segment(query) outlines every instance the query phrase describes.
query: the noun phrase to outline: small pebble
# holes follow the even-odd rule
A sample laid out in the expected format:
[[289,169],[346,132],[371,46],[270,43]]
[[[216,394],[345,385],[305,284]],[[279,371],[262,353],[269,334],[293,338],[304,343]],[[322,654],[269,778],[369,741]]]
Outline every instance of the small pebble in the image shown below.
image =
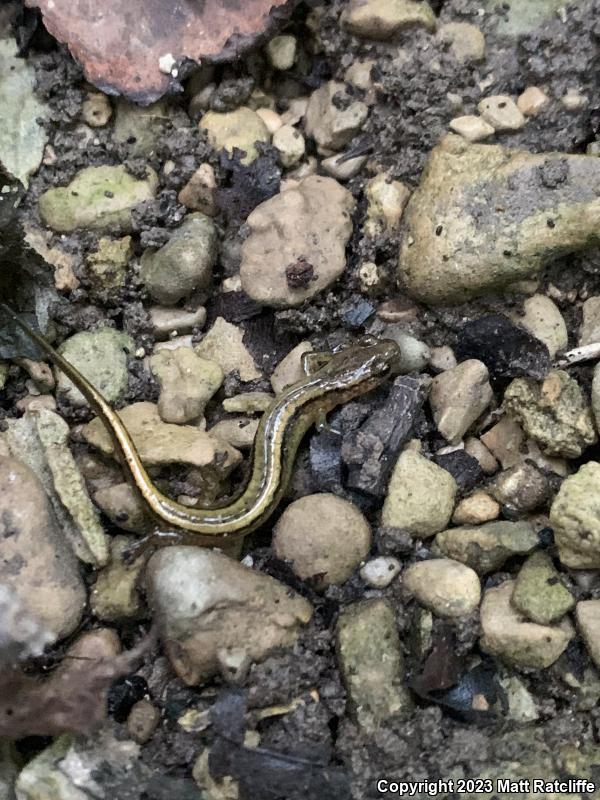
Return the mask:
[[440,533],[436,536],[432,550],[437,555],[444,555],[468,565],[479,574],[485,574],[498,570],[511,556],[527,554],[539,545],[539,539],[529,522],[494,521],[473,527],[461,527],[451,528]]
[[430,536],[446,527],[452,515],[457,487],[455,480],[448,472],[419,454],[405,449],[398,459],[390,479],[382,513],[382,525],[402,528],[416,537],[421,538]]
[[566,93],[561,99],[562,104],[568,111],[577,111],[585,108],[588,104],[588,98],[575,88],[569,88]]
[[477,142],[488,138],[495,133],[494,127],[482,118],[474,115],[463,115],[465,116],[456,117],[451,120],[449,124],[450,129],[457,133],[470,142]]
[[145,744],[150,740],[160,721],[160,713],[150,700],[142,699],[133,705],[129,713],[126,724],[127,730],[132,739],[139,744]]
[[344,153],[328,157],[322,160],[321,165],[327,174],[338,180],[348,180],[357,175],[368,160],[368,156],[358,156],[351,158],[346,158]]
[[487,475],[495,474],[499,467],[498,462],[494,456],[481,440],[475,437],[468,437],[465,441],[465,451],[477,460],[483,472]]
[[470,496],[463,499],[456,508],[452,518],[453,523],[457,525],[476,525],[497,519],[500,514],[500,504],[495,500],[486,492],[478,490]]
[[437,31],[437,38],[441,41],[448,44],[451,54],[461,63],[468,63],[480,61],[485,58],[485,39],[481,30],[474,25],[464,22],[452,22],[441,25]]
[[511,601],[514,607],[532,621],[541,624],[548,624],[560,620],[575,604],[575,598],[561,581],[561,576],[555,568],[550,556],[545,551],[537,551],[530,556],[523,565],[518,573]]
[[180,191],[178,197],[179,203],[194,211],[198,211],[211,217],[217,213],[216,199],[215,197],[217,185],[215,173],[213,168],[208,162],[200,165]]
[[238,416],[222,420],[212,427],[209,432],[212,436],[227,442],[233,447],[239,449],[246,449],[253,445],[260,419],[243,416]]
[[443,372],[452,369],[458,365],[452,349],[449,346],[431,347],[429,365],[434,372]]
[[278,150],[281,163],[285,168],[290,168],[296,165],[303,157],[305,150],[305,142],[301,133],[295,128],[289,125],[283,125],[273,133],[272,145]]
[[292,67],[296,59],[297,41],[295,37],[291,35],[279,35],[270,40],[266,47],[267,56],[272,67],[277,70],[286,70]]
[[312,352],[313,348],[310,342],[304,341],[299,344],[290,351],[279,363],[275,368],[271,376],[271,385],[275,394],[280,394],[289,386],[302,380],[306,377],[305,373],[302,367],[302,356],[306,353]]
[[[285,124],[293,124],[295,123],[284,122],[281,116],[273,110],[269,108],[258,108],[255,113],[261,118],[271,136]],[[300,114],[301,119],[302,114]]]
[[162,339],[169,337],[172,333],[188,333],[196,328],[201,328],[204,324],[206,320],[206,310],[204,306],[200,306],[194,311],[188,311],[184,309],[170,307],[156,306],[152,306],[149,311],[153,332],[157,338]]
[[389,556],[381,556],[370,560],[361,568],[360,575],[363,581],[369,586],[373,588],[381,589],[389,586],[399,573],[401,568],[401,563],[396,558]]
[[527,117],[533,117],[538,115],[543,108],[549,101],[549,97],[539,88],[535,86],[530,86],[517,98],[517,106],[522,113]]
[[512,315],[512,319],[527,330],[546,345],[552,359],[558,351],[566,348],[568,344],[568,335],[565,321],[558,307],[550,298],[540,294],[535,294],[524,302],[523,306],[524,314],[520,315],[516,314]]
[[418,602],[438,616],[446,618],[460,617],[471,613],[478,607],[481,595],[480,579],[474,570],[457,561],[444,558],[437,558],[415,563],[409,566],[403,574],[403,587],[416,598]]
[[488,486],[488,492],[506,509],[510,509],[513,515],[521,515],[536,510],[544,505],[550,494],[550,489],[547,478],[536,466],[528,462],[523,462],[498,474]]
[[257,392],[247,392],[224,399],[222,404],[225,411],[229,413],[244,413],[248,414],[257,413],[261,413],[267,410],[273,402],[273,397],[270,393],[255,391]]
[[112,108],[109,98],[105,95],[101,93],[88,93],[86,100],[83,102],[81,115],[84,122],[91,127],[101,127],[107,124],[112,115]]
[[479,112],[485,121],[488,122],[497,132],[518,130],[522,128],[526,121],[524,116],[515,103],[512,98],[506,95],[495,95],[487,98],[481,101],[478,106]]

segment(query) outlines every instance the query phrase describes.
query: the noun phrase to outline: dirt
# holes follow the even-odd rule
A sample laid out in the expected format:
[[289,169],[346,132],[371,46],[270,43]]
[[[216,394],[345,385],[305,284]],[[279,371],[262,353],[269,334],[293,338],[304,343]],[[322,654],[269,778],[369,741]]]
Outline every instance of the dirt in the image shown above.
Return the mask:
[[[292,651],[277,653],[252,667],[243,684],[235,688],[218,681],[199,689],[184,688],[174,677],[156,649],[138,672],[163,718],[152,740],[142,747],[142,761],[155,772],[155,782],[131,795],[137,798],[200,797],[189,777],[199,751],[212,747],[212,775],[234,774],[240,783],[240,800],[288,800],[331,796],[365,800],[385,796],[375,788],[377,779],[400,780],[475,777],[523,757],[525,746],[533,763],[557,751],[564,742],[597,743],[600,735],[598,711],[580,707],[578,693],[564,682],[565,670],[581,675],[590,658],[582,649],[571,648],[544,674],[515,669],[541,709],[536,735],[525,745],[520,726],[505,719],[494,666],[477,684],[495,700],[489,713],[473,716],[430,693],[416,697],[415,710],[372,733],[364,732],[353,723],[337,666],[333,634],[339,608],[364,597],[385,596],[394,604],[411,682],[424,668],[414,638],[416,606],[406,602],[396,584],[384,590],[368,590],[357,577],[319,594],[275,559],[269,545],[271,525],[251,539],[246,548],[257,566],[308,597],[315,606],[315,617]],[[134,237],[136,259],[146,247],[161,247],[186,213],[176,195],[201,161],[212,163],[218,180],[218,225],[222,254],[213,285],[237,272],[245,219],[253,208],[279,191],[281,172],[273,148],[262,145],[260,158],[250,167],[214,153],[186,111],[189,99],[183,93],[168,99],[173,111],[152,157],[133,156],[131,145],[111,142],[110,127],[95,129],[91,140],[76,126],[86,87],[80,67],[38,27],[31,37],[31,14],[19,30],[28,41],[25,54],[36,69],[39,96],[50,104],[49,136],[58,163],[38,169],[19,211],[19,222],[37,221],[37,199],[50,186],[64,185],[84,166],[125,163],[132,174],[142,174],[148,164],[159,172],[158,197],[136,210]],[[395,43],[356,42],[342,31],[338,21],[343,2],[336,0],[324,6],[300,4],[287,29],[302,41],[308,38],[307,15],[316,7],[322,50],[306,55],[305,66],[269,78],[281,112],[292,96],[306,95],[329,77],[341,79],[355,59],[373,58],[377,100],[355,145],[375,164],[415,188],[429,152],[445,132],[454,113],[449,93],[462,96],[467,114],[474,111],[481,94],[482,67],[459,65],[434,38],[415,29]],[[600,118],[599,56],[600,0],[570,8],[564,21],[553,18],[536,31],[512,41],[495,32],[502,13],[479,15],[482,0],[448,0],[434,4],[441,20],[477,23],[486,36],[487,94],[518,94],[529,84],[544,84],[555,97],[575,85],[590,99],[587,107],[577,112],[560,109],[502,138],[502,144],[535,152],[554,150],[580,154],[595,140]],[[344,342],[374,319],[368,308],[359,324],[352,312],[365,298],[359,291],[358,266],[375,260],[387,280],[368,300],[372,309],[393,292],[399,239],[393,234],[372,239],[360,234],[365,212],[364,171],[346,184],[358,201],[347,269],[335,286],[298,309],[276,311],[260,308],[243,294],[212,291],[198,298],[206,303],[209,325],[218,315],[243,327],[245,343],[268,375],[280,358],[305,337],[324,350]],[[126,331],[149,353],[154,343],[143,286],[132,276],[118,295],[98,304],[85,284],[52,307],[58,342],[75,331],[108,323]],[[600,292],[600,252],[560,259],[546,270],[541,288],[557,287],[556,301],[567,322],[570,346],[576,344],[580,313],[575,301]],[[466,321],[519,307],[522,297],[490,298],[453,308],[420,309],[411,331],[430,346],[455,345]],[[232,66],[218,66],[212,108],[223,111],[239,104],[267,74],[263,56],[257,50]],[[376,532],[373,554],[394,554],[406,564],[425,556],[429,547],[398,532],[378,529],[379,506],[341,482],[338,489],[365,510]],[[479,627],[476,617],[433,632],[434,642],[452,635],[463,675],[472,668]],[[308,441],[299,457],[288,499],[319,488]],[[126,403],[156,398],[156,385],[132,358]],[[13,404],[25,394],[24,373],[12,369],[0,402],[0,419],[18,414]],[[99,237],[93,231],[54,237],[62,248],[81,259],[95,248]],[[188,707],[213,709],[213,723],[200,733],[188,733],[177,724],[178,715]],[[421,411],[413,429],[427,453],[440,444],[428,411]],[[383,402],[382,393],[357,404],[347,435]],[[234,727],[261,732],[260,752],[252,761]],[[232,696],[241,697],[242,710],[228,733],[218,719],[233,702]],[[256,710],[302,700],[295,710],[259,720]],[[122,721],[138,696],[134,690],[123,694],[113,716]],[[311,281],[309,265],[298,264],[290,271],[289,282]],[[234,378],[227,382],[222,396],[267,384],[247,385]],[[147,620],[120,631],[125,641],[149,627]],[[591,370],[585,365],[573,373],[588,392]],[[81,411],[63,406],[59,410],[72,425],[82,419]],[[328,444],[327,457],[335,461],[342,442]],[[168,160],[174,165],[167,175],[162,168]],[[183,485],[173,476],[170,488]],[[333,420],[344,421],[343,410]]]

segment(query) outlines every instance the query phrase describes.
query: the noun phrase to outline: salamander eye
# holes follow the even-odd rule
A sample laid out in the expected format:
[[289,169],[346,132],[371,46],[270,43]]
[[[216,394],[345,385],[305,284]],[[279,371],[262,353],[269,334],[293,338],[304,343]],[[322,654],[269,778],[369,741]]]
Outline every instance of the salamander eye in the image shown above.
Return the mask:
[[390,365],[388,361],[382,357],[377,357],[379,358],[374,359],[372,363],[373,372],[382,375],[387,374],[390,370]]

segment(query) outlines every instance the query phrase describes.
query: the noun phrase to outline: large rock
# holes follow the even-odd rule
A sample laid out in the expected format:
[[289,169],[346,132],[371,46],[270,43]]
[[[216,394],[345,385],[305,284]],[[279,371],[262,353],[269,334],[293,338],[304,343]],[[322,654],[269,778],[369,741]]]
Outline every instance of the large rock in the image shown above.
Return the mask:
[[196,289],[205,289],[209,286],[212,276],[212,270],[217,258],[217,235],[213,222],[203,214],[195,213],[187,217],[180,227],[175,230],[166,244],[155,252],[145,252],[141,261],[140,276],[152,298],[157,302],[166,305],[172,305],[187,297]]
[[386,526],[402,528],[416,537],[428,537],[445,528],[449,522],[452,515],[457,487],[456,481],[448,472],[417,453],[405,449],[398,459],[391,476],[382,512],[382,523]]
[[142,180],[133,177],[124,166],[99,166],[85,168],[79,172],[67,186],[49,189],[40,196],[39,203],[39,212],[44,224],[58,232],[70,232],[79,228],[106,229],[125,231],[132,230],[132,211],[135,206],[154,197],[158,184],[157,174],[151,169],[147,167],[147,177]]
[[179,546],[164,549],[153,555],[148,564],[147,579],[150,601],[157,618],[160,634],[168,656],[179,677],[188,685],[198,684],[221,671],[227,673],[228,665],[261,660],[275,648],[293,645],[301,629],[310,619],[312,612],[310,603],[273,578],[243,566],[217,551]]
[[600,173],[600,162],[596,157],[558,153],[532,154],[495,145],[469,144],[459,137],[449,134],[432,152],[419,187],[412,196],[403,217],[404,232],[399,259],[399,279],[412,296],[429,304],[457,303],[532,275],[558,255],[583,249],[597,241],[600,212],[596,191]]
[[600,478],[600,462],[590,461],[582,466],[577,472],[564,480],[550,510],[550,521],[553,526],[560,559],[566,566],[576,569],[593,569],[600,568],[600,496],[598,489]]
[[21,600],[28,612],[48,631],[59,639],[73,632],[82,618],[86,602],[86,592],[76,559],[59,529],[42,486],[35,474],[24,464],[16,459],[0,457],[0,582],[10,587]]
[[240,274],[243,289],[251,297],[262,304],[278,307],[292,307],[297,306],[327,287],[343,273],[346,264],[345,249],[352,232],[352,214],[356,205],[352,195],[333,179],[314,175],[304,179],[296,188],[287,189],[259,205],[247,218],[250,234],[243,244]]
[[338,660],[342,677],[347,689],[351,712],[362,727],[369,729],[376,728],[395,715],[408,711],[411,706],[410,695],[404,685],[404,664],[394,611],[388,600],[374,599],[358,602],[344,608],[339,617],[336,631]]

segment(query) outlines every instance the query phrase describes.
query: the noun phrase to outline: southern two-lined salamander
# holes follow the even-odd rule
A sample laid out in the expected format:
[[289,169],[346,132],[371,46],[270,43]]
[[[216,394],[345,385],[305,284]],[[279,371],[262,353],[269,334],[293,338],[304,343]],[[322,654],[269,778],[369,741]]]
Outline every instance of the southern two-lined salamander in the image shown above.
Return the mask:
[[159,531],[151,536],[151,545],[178,543],[217,546],[242,538],[263,524],[273,513],[285,492],[291,476],[295,457],[302,438],[312,425],[323,422],[326,414],[334,408],[377,387],[389,375],[394,373],[400,356],[399,346],[393,341],[367,338],[348,348],[334,353],[308,353],[303,361],[307,378],[288,388],[274,400],[261,419],[254,442],[252,467],[249,479],[242,493],[224,506],[211,508],[191,508],[172,500],[156,488],[143,465],[135,445],[120,418],[94,386],[40,335],[34,331],[9,308],[1,306],[58,369],[64,372],[85,397],[112,437],[116,453],[130,481],[159,525]]

